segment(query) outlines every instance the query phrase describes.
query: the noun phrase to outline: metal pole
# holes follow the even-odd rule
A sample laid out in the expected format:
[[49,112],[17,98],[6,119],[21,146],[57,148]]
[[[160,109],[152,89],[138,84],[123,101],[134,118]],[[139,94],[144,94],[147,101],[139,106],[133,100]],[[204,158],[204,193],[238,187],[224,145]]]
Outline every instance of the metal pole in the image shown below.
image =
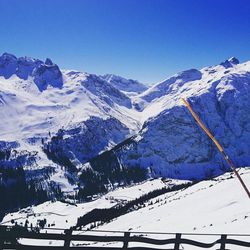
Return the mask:
[[250,193],[247,187],[239,174],[236,169],[233,163],[228,156],[224,151],[222,147],[219,143],[213,136],[210,132],[203,124],[198,117],[194,112],[188,102],[183,98],[182,99],[182,100],[187,107],[190,112],[194,118],[200,126],[214,143],[216,145],[220,152],[223,156],[230,167],[237,177],[247,194],[250,199]]

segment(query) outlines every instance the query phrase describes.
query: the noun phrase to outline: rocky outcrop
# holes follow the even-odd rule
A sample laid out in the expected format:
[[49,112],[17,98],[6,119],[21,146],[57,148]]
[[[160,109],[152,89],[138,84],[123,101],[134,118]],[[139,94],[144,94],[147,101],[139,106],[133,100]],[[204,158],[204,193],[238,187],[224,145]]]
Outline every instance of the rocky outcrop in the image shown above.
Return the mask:
[[226,68],[230,68],[234,66],[235,65],[236,65],[240,63],[238,59],[234,57],[231,57],[231,58],[225,61],[220,64],[221,65]]
[[81,167],[81,165],[97,155],[101,152],[108,149],[113,146],[126,139],[129,132],[127,128],[120,122],[113,118],[106,119],[102,119],[97,117],[91,117],[87,121],[77,124],[66,130],[61,129],[44,147],[44,149],[49,158],[50,158],[55,162],[73,169],[74,171],[77,167]]
[[62,74],[58,66],[51,61],[52,60],[47,58],[45,62],[43,62],[40,60],[28,57],[22,57],[18,58],[12,54],[4,53],[0,58],[0,76],[2,76],[6,79],[10,78],[13,75],[17,75],[20,79],[27,80],[29,76],[33,78],[39,90],[41,91],[45,90],[49,86],[60,88],[63,84]]
[[12,75],[16,73],[17,65],[17,59],[14,55],[6,53],[4,53],[0,58],[0,76],[2,76],[7,79],[11,77]]
[[62,74],[58,66],[51,61],[51,60],[47,58],[45,62],[41,64],[33,70],[34,81],[39,89],[41,91],[46,90],[49,85],[56,88],[61,88],[63,84],[63,81]]

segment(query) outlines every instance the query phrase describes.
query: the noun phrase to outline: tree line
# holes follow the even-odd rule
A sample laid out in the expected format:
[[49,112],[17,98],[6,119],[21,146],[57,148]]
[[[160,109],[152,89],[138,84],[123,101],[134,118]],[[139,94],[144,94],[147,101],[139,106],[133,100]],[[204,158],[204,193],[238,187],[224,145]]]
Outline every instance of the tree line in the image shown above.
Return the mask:
[[91,223],[93,223],[100,222],[101,224],[109,222],[114,219],[129,212],[139,208],[145,206],[145,202],[149,201],[151,199],[166,193],[183,189],[188,187],[194,184],[195,183],[188,182],[190,183],[181,184],[170,187],[163,187],[163,188],[152,191],[140,197],[133,200],[129,201],[124,205],[125,204],[118,204],[110,208],[98,209],[94,209],[82,216],[78,218],[76,226],[72,229],[76,229],[80,227],[85,226]]

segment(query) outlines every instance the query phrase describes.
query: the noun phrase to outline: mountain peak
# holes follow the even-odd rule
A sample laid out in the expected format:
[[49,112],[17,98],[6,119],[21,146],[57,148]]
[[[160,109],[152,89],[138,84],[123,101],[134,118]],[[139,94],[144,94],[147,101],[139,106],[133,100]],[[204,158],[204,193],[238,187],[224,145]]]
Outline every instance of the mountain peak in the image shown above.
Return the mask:
[[6,53],[3,53],[1,57],[6,58],[8,58],[17,59],[15,55],[5,52]]
[[54,65],[54,64],[50,58],[46,58],[45,63],[46,65],[50,65],[50,66]]
[[228,59],[220,64],[221,65],[225,67],[226,68],[230,68],[240,63],[238,59],[236,57],[232,57]]
[[3,77],[7,79],[10,78],[15,73],[17,66],[17,59],[14,55],[7,53],[3,53],[1,57],[0,55],[0,76],[5,76]]
[[58,87],[60,88],[63,84],[62,74],[58,66],[52,62],[52,60],[48,58],[44,62],[40,60],[29,57],[22,57],[18,58],[11,54],[7,53],[3,53],[0,57],[0,76],[2,76],[6,79],[10,78],[13,74],[24,80],[27,80],[29,76],[33,77],[35,83],[40,91],[42,91],[46,89],[49,84],[54,87]]
[[237,64],[241,63],[240,62],[236,57],[232,57],[228,59],[229,62],[236,65]]
[[52,60],[47,58],[44,64],[40,64],[39,66],[35,68],[32,74],[34,77],[34,81],[41,92],[42,91],[46,89],[47,89],[48,85],[58,88],[61,88],[63,84],[63,79],[62,74],[58,65],[55,64],[51,61]]
[[140,97],[142,99],[148,102],[150,102],[155,99],[159,98],[167,94],[172,89],[174,84],[177,88],[179,88],[185,84],[185,83],[194,81],[199,80],[202,78],[202,74],[199,70],[195,69],[190,69],[188,70],[182,71],[172,76],[161,82],[154,85],[144,92]]

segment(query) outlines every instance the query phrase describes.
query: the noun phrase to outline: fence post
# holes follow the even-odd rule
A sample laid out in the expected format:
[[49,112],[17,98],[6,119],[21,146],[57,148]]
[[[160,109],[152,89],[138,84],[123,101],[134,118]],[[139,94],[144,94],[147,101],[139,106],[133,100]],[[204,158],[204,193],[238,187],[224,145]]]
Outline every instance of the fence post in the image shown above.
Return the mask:
[[0,226],[0,250],[3,250],[4,248],[4,238],[6,238],[6,227],[4,226]]
[[220,250],[226,250],[226,243],[227,235],[221,235],[221,243]]
[[73,229],[72,231],[71,227],[70,229],[65,230],[65,237],[64,248],[68,249],[70,246],[71,237]]
[[176,235],[175,241],[174,250],[179,250],[180,244],[181,235],[182,234],[178,233]]
[[3,250],[4,248],[4,240],[0,238],[0,250]]
[[126,249],[128,248],[129,239],[130,235],[130,232],[124,232],[124,241],[123,248]]

